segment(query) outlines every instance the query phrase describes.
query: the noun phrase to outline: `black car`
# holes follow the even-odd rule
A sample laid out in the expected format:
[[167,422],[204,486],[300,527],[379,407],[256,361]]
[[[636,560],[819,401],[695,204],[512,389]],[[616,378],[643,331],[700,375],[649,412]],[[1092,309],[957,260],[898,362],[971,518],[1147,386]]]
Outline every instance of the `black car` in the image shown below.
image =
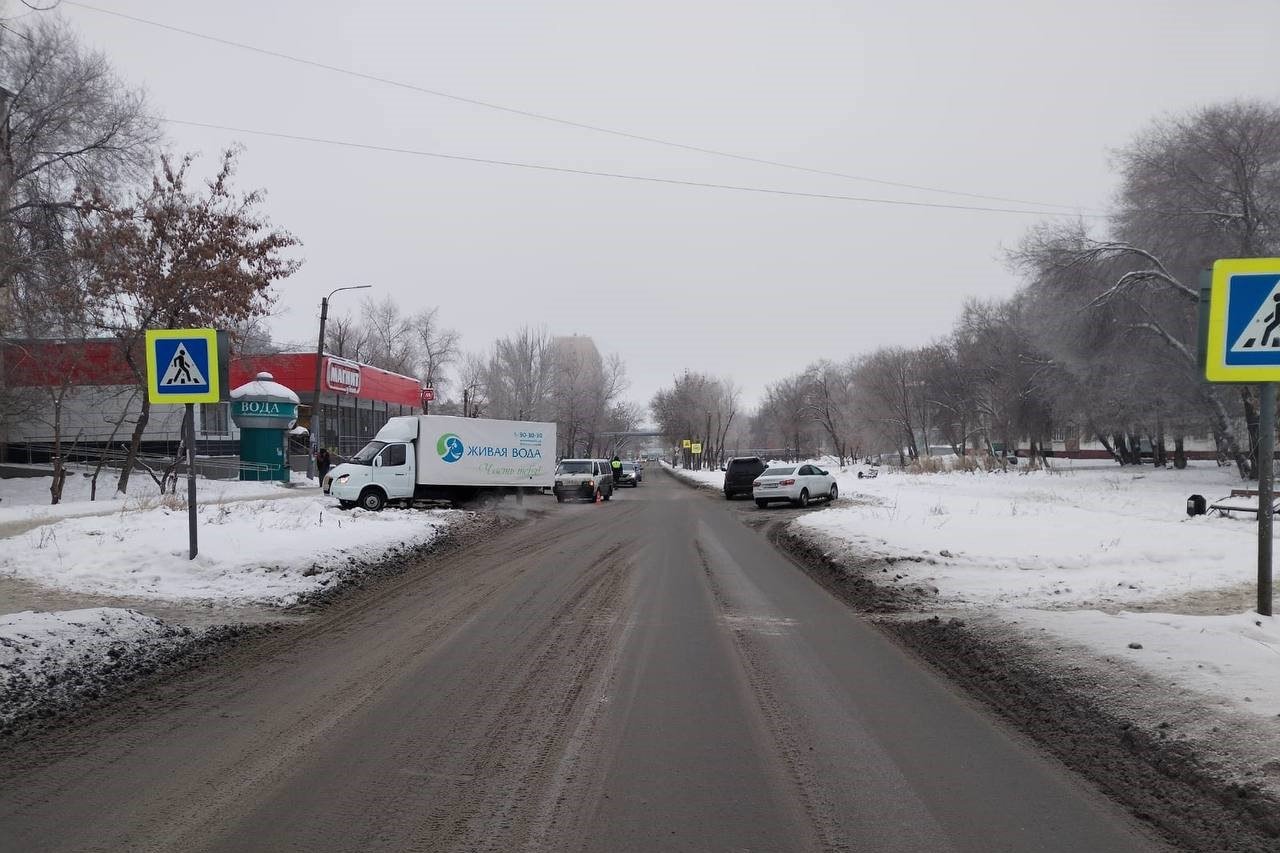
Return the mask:
[[725,477],[723,487],[726,499],[732,500],[735,496],[742,495],[751,496],[753,489],[752,485],[757,476],[768,467],[758,456],[729,458],[725,466]]

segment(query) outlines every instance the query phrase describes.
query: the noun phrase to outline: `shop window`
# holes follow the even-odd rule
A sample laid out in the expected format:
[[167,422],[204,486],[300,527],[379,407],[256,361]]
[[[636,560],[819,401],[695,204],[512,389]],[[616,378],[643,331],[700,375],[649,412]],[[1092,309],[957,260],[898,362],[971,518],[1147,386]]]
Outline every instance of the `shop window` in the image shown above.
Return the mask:
[[230,431],[229,403],[221,402],[219,403],[206,403],[200,404],[200,413],[201,433],[207,435],[228,435]]

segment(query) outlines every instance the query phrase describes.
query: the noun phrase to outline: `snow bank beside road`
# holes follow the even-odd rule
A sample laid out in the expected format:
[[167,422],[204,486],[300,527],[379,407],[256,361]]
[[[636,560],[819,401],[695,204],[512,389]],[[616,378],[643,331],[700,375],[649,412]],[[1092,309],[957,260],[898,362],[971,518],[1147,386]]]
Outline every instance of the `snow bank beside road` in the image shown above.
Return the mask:
[[1156,675],[1164,690],[1177,694],[1193,693],[1209,698],[1209,706],[1241,712],[1273,722],[1280,714],[1280,632],[1280,620],[1252,613],[1217,616],[1192,616],[1158,613],[1104,613],[1097,611],[1058,612],[1018,610],[1008,614],[1010,620],[1031,631],[1042,630],[1111,661],[1123,661]]
[[24,612],[0,616],[0,732],[11,734],[10,726],[17,720],[74,708],[82,702],[102,696],[113,679],[153,671],[167,658],[196,642],[197,634],[189,629],[173,626],[135,611],[115,608],[94,608],[54,613]]
[[[199,553],[195,561],[187,558],[187,512],[173,499],[115,513],[58,520],[0,540],[0,573],[46,586],[81,593],[183,602],[215,607],[254,603],[283,608],[312,593],[339,588],[347,576],[381,570],[380,561],[431,542],[469,514],[453,511],[384,510],[380,513],[338,510],[335,500],[305,495],[292,500],[238,500],[199,506]],[[226,624],[195,631],[124,608],[95,608],[56,612],[25,612],[0,616],[0,732],[13,731],[13,722],[54,713],[118,690],[120,686],[181,659],[208,653],[211,645],[242,630]]]
[[1,541],[0,572],[52,587],[89,593],[163,599],[193,599],[220,604],[257,602],[283,607],[330,582],[332,573],[354,556],[367,561],[389,547],[424,544],[434,538],[457,513],[450,511],[385,510],[379,513],[339,510],[331,498],[308,497],[285,501],[249,500],[199,505],[199,553],[195,561],[187,558],[187,511],[176,503],[109,515],[62,519]]

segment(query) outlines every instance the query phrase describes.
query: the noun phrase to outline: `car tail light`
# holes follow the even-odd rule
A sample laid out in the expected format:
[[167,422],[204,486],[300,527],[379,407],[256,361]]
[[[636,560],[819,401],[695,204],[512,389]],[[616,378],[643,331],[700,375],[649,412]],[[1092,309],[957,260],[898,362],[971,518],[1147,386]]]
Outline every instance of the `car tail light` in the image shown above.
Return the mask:
[[794,485],[796,481],[793,479],[787,479],[781,481],[779,485],[786,486]]
[[757,487],[761,485],[761,482],[758,480],[756,480],[752,482],[752,487]]

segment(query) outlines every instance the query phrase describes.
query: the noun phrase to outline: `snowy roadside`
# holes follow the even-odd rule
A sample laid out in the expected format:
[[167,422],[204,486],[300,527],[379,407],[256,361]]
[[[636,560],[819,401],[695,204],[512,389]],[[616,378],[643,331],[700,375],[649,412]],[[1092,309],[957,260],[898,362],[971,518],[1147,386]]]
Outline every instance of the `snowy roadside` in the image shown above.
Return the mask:
[[[470,514],[456,511],[385,510],[379,513],[339,510],[335,501],[302,489],[290,500],[275,499],[290,492],[279,485],[201,481],[202,497],[198,507],[200,546],[196,560],[188,560],[186,504],[178,497],[144,496],[113,502],[114,511],[98,515],[99,502],[68,501],[60,506],[65,517],[44,520],[32,528],[0,540],[0,577],[63,592],[169,603],[208,610],[216,616],[213,627],[195,630],[119,606],[45,612],[27,611],[0,615],[0,730],[49,700],[64,704],[72,693],[92,698],[104,688],[102,682],[129,672],[146,674],[166,660],[224,636],[231,627],[215,623],[219,610],[249,604],[280,611],[316,599],[387,560],[429,545]],[[0,480],[0,495],[16,504],[8,513],[19,514],[38,506],[21,500],[48,487],[44,480]]]
[[[1280,621],[1255,613],[1256,525],[1252,518],[1186,517],[1187,496],[1223,497],[1241,484],[1231,470],[1203,464],[1183,470],[1123,469],[1108,463],[1062,464],[1050,472],[912,474],[886,470],[874,478],[857,478],[862,466],[839,467],[820,459],[836,476],[842,497],[833,505],[796,514],[786,529],[838,565],[857,566],[863,576],[916,611],[964,621],[1039,649],[1042,658],[1145,727],[1192,740],[1235,758],[1236,772],[1280,795],[1280,677]],[[701,488],[720,489],[723,473],[671,470],[674,475]],[[1257,749],[1267,758],[1240,768]]]

